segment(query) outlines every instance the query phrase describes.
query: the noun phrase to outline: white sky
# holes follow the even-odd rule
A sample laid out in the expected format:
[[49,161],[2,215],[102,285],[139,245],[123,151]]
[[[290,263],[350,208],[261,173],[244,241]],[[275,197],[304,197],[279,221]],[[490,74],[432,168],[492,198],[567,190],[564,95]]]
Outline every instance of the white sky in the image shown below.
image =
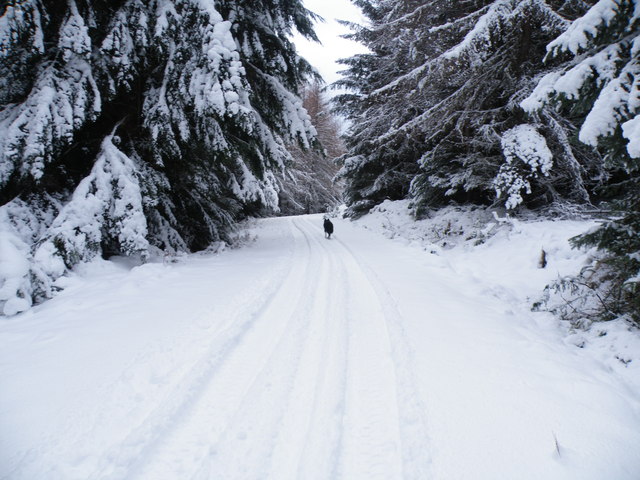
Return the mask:
[[357,43],[341,38],[340,34],[349,33],[349,29],[339,24],[336,19],[351,21],[357,23],[364,23],[364,18],[360,10],[348,0],[303,0],[306,8],[323,17],[325,21],[317,23],[315,30],[322,44],[310,42],[296,34],[294,40],[299,54],[316,67],[325,80],[329,84],[335,81],[340,77],[337,72],[344,69],[344,66],[336,63],[336,59],[350,57],[356,53],[365,51],[364,47]]

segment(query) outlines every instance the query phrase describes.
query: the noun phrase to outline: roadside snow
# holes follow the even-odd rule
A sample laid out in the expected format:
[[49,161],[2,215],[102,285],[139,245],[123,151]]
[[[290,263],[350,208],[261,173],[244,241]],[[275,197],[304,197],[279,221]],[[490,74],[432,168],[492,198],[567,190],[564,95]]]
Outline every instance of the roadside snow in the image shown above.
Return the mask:
[[[529,312],[534,303],[540,300],[545,286],[562,277],[578,273],[582,267],[589,263],[594,250],[572,249],[567,239],[582,233],[597,225],[597,221],[567,220],[554,220],[520,221],[514,218],[502,218],[484,209],[450,207],[434,212],[431,218],[415,221],[411,214],[408,201],[386,201],[355,224],[417,250],[421,250],[437,257],[436,261],[444,264],[462,278],[466,277],[476,283],[484,294],[501,299],[511,308],[530,318],[534,326],[559,335],[564,343],[586,350],[588,355],[597,359],[622,378],[640,395],[640,333],[623,321],[597,322],[587,330],[575,329],[567,322],[560,322],[547,312]],[[547,267],[540,269],[539,264],[542,249],[546,254]]]
[[[347,478],[519,479],[636,480],[640,471],[640,345],[637,334],[618,324],[603,325],[607,333],[569,331],[549,314],[530,312],[531,303],[555,276],[576,271],[589,253],[569,249],[566,239],[589,227],[589,222],[552,221],[524,223],[450,209],[418,223],[410,220],[406,203],[386,203],[358,222],[335,219],[335,238],[324,240],[320,215],[259,221],[256,241],[245,248],[192,256],[134,267],[98,260],[66,279],[65,290],[44,304],[0,322],[0,479],[21,480],[222,478],[226,479]],[[547,251],[548,268],[536,267],[542,247]]]

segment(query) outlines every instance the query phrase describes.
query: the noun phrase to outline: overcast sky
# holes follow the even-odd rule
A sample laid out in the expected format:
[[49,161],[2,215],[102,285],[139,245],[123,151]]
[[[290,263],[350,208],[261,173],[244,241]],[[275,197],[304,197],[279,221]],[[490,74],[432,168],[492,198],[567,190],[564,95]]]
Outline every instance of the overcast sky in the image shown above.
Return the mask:
[[354,42],[340,38],[340,34],[349,33],[349,29],[337,23],[338,19],[351,21],[357,23],[364,23],[364,18],[359,9],[348,0],[304,0],[305,7],[322,17],[326,20],[316,24],[316,32],[322,44],[307,41],[299,36],[295,37],[296,46],[300,55],[307,59],[313,66],[317,68],[327,83],[332,83],[339,78],[337,72],[345,67],[334,62],[340,58],[349,57],[356,53],[364,51],[364,47]]

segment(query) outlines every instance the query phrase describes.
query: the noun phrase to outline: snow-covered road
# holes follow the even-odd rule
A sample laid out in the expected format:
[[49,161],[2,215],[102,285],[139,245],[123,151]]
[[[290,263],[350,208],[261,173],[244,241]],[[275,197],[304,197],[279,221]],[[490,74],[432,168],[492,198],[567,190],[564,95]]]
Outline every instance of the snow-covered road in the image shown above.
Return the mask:
[[401,479],[640,479],[640,406],[637,393],[603,365],[566,345],[551,318],[535,319],[530,311],[505,302],[505,292],[497,292],[442,256],[422,254],[338,219],[335,239],[324,240],[319,216],[261,220],[258,240],[250,246],[218,255],[194,255],[174,264],[149,264],[129,270],[103,262],[92,266],[85,276],[71,279],[65,291],[50,302],[0,324],[0,478],[15,479]]

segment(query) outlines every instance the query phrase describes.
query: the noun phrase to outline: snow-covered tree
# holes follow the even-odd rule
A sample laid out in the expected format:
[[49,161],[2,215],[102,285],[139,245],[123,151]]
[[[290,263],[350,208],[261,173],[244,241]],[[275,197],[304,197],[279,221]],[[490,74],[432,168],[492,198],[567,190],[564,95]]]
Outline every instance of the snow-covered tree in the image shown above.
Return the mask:
[[[582,2],[527,0],[478,0],[452,3],[446,0],[426,0],[405,2],[389,1],[362,2],[371,20],[371,27],[361,28],[353,35],[370,48],[371,53],[348,59],[348,77],[341,85],[353,88],[353,93],[340,97],[341,107],[350,117],[354,125],[347,142],[349,149],[342,173],[347,181],[347,199],[353,207],[368,208],[386,196],[406,196],[410,190],[419,205],[436,206],[451,202],[494,203],[496,191],[502,194],[500,201],[512,207],[523,201],[534,207],[561,201],[588,202],[591,184],[599,175],[597,156],[572,140],[572,121],[547,108],[529,117],[518,104],[534,87],[534,78],[546,68],[542,64],[546,44],[567,28],[568,22],[560,13],[576,13]],[[512,137],[514,132],[536,134],[536,143],[544,142],[552,157],[545,172],[518,156],[509,156],[503,149],[503,134]]]
[[600,0],[585,15],[574,21],[566,31],[547,46],[547,61],[551,63],[554,59],[567,60],[542,78],[534,91],[522,104],[527,111],[536,112],[546,104],[553,102],[559,107],[569,107],[583,112],[587,115],[580,128],[579,138],[583,143],[596,147],[604,145],[609,148],[616,148],[620,153],[627,149],[627,157],[640,158],[640,123],[636,118],[640,103],[637,93],[640,74],[638,27],[640,20],[640,4],[633,0]]
[[[564,201],[589,202],[591,185],[600,177],[598,157],[570,139],[574,128],[571,121],[547,108],[531,116],[526,116],[518,104],[533,87],[533,81],[543,69],[542,60],[546,43],[566,28],[567,23],[560,11],[576,11],[571,2],[494,0],[490,2],[476,2],[476,7],[465,15],[458,15],[454,22],[446,22],[434,28],[447,31],[455,24],[465,32],[463,38],[433,60],[434,75],[424,79],[426,86],[450,79],[451,89],[442,96],[436,96],[436,103],[426,111],[432,126],[438,117],[444,128],[426,130],[430,142],[420,161],[421,169],[412,186],[414,195],[427,205],[451,198],[461,201],[489,203],[494,201],[494,188],[499,197],[498,201],[511,209],[523,202],[530,206],[542,206]],[[524,144],[530,148],[526,155],[521,155]]]
[[616,219],[605,223],[602,227],[575,240],[577,245],[596,245],[610,254],[601,260],[597,275],[609,300],[604,308],[606,315],[630,314],[640,324],[640,2],[636,0],[599,0],[584,15],[572,22],[568,29],[547,46],[547,62],[556,67],[540,80],[535,90],[522,104],[527,111],[535,112],[551,103],[561,111],[580,114],[584,118],[579,131],[579,140],[603,152],[612,179],[608,191],[617,200],[612,207],[619,211]]
[[[547,145],[545,138],[534,128],[527,124],[521,124],[503,133],[501,147],[507,162],[501,166],[495,181],[495,187],[499,197],[506,193],[506,209],[512,209],[523,202],[522,193],[524,189],[528,195],[532,193],[529,178],[534,178],[540,174],[547,176],[553,165],[553,156]],[[526,165],[526,173],[522,174],[517,164]]]
[[282,171],[277,177],[281,183],[279,196],[281,213],[286,215],[325,212],[329,208],[335,208],[341,201],[341,185],[334,180],[338,169],[335,160],[344,153],[344,146],[340,135],[341,125],[337,119],[332,113],[324,96],[322,86],[317,82],[305,86],[302,93],[303,105],[309,114],[312,122],[317,132],[317,138],[324,151],[319,151],[315,149],[304,149],[294,144],[288,145],[293,160],[288,169]]
[[77,263],[101,255],[148,255],[150,247],[171,250],[198,250],[225,236],[236,220],[248,214],[277,209],[278,187],[274,172],[291,159],[285,144],[294,141],[307,148],[313,142],[314,130],[296,90],[312,70],[309,64],[297,55],[290,39],[293,28],[313,39],[312,16],[297,0],[277,0],[244,2],[225,0],[119,0],[109,2],[86,0],[11,0],[2,7],[0,22],[0,188],[2,231],[11,233],[0,262],[8,262],[7,255],[20,251],[30,266],[26,274],[22,266],[7,274],[0,266],[0,306],[12,313],[14,307],[51,294],[56,278]]
[[408,92],[413,88],[411,75],[418,50],[412,45],[420,40],[417,26],[426,16],[420,9],[420,1],[394,2],[375,2],[364,0],[352,1],[360,7],[370,23],[366,26],[349,25],[353,30],[350,38],[366,46],[369,51],[340,61],[347,66],[344,77],[336,84],[347,92],[335,96],[336,110],[348,119],[351,126],[345,137],[347,152],[341,159],[342,168],[338,175],[346,182],[344,196],[351,215],[359,215],[384,200],[404,198],[408,193],[411,180],[417,172],[417,156],[416,139],[402,135],[384,136],[406,117],[414,115],[417,110],[408,104]]

